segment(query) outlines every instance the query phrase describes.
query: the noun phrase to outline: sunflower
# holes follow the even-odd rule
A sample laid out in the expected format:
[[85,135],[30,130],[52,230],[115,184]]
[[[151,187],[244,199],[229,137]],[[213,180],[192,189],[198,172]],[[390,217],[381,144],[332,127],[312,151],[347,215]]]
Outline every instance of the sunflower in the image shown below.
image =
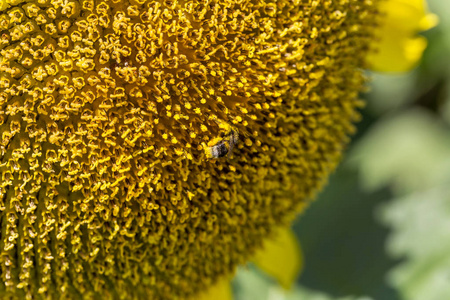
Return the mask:
[[[196,1],[46,0],[0,0],[0,277],[0,293],[4,298],[57,299],[185,299],[203,294],[209,300],[212,294],[227,288],[226,279],[261,248],[277,256],[276,240],[291,251],[289,269],[280,271],[260,253],[255,258],[269,273],[278,274],[283,286],[289,286],[301,264],[295,239],[285,229],[321,188],[339,161],[359,116],[357,109],[363,104],[357,98],[366,81],[361,69],[368,66],[366,58],[377,46],[386,16],[381,1],[221,0]],[[385,54],[380,47],[371,62]],[[410,35],[423,26],[401,32]]]

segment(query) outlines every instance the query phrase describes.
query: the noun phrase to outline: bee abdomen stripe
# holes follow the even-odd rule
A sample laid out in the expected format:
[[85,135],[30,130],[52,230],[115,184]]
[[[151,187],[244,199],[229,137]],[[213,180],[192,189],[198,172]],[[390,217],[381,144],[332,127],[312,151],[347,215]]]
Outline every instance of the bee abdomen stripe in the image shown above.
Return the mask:
[[212,157],[217,158],[219,158],[225,156],[228,152],[228,150],[224,142],[221,142],[217,144],[210,149]]

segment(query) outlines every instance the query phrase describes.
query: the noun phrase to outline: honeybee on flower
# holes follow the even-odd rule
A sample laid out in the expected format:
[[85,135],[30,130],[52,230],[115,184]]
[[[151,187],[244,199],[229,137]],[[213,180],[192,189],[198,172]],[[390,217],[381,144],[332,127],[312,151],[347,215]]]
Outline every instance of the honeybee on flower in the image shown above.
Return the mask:
[[234,147],[235,147],[239,140],[239,131],[233,126],[229,124],[224,122],[220,122],[216,120],[221,130],[219,136],[214,138],[207,143],[203,143],[203,147],[208,158],[212,158],[216,159],[226,156],[231,157],[232,152]]

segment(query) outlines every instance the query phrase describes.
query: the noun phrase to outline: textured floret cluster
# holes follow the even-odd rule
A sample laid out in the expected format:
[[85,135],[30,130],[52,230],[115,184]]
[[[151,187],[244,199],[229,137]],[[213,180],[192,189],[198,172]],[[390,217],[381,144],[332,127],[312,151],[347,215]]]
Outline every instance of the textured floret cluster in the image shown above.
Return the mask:
[[[12,297],[63,299],[97,298],[182,299],[208,286],[221,275],[228,274],[239,264],[245,262],[275,226],[285,224],[304,207],[337,164],[357,118],[358,94],[365,81],[360,69],[370,41],[375,12],[373,1],[349,0],[332,1],[292,0],[125,1],[63,0],[2,0],[0,6],[0,294]],[[208,156],[204,145],[224,134],[221,129],[228,126],[240,134],[231,156],[216,159]]]

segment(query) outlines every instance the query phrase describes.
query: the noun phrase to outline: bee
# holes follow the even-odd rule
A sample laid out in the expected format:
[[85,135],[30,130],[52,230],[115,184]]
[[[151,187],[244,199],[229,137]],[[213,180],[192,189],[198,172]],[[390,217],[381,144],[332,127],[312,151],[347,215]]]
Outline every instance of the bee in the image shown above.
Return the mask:
[[238,143],[239,137],[238,130],[228,125],[227,131],[219,137],[217,137],[208,142],[205,148],[205,151],[208,158],[213,158],[215,159],[223,157],[228,154],[228,157],[230,157],[234,146]]

